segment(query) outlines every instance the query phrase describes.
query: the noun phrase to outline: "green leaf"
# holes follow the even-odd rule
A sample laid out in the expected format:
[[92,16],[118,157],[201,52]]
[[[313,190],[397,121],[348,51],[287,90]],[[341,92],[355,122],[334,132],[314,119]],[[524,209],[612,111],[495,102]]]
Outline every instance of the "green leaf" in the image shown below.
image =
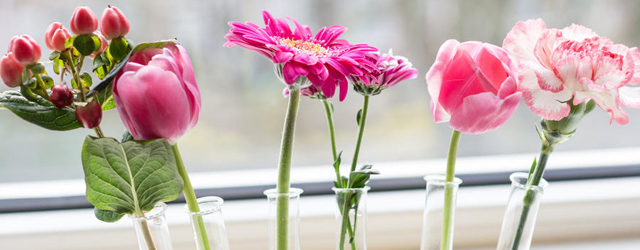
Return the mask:
[[73,46],[74,42],[76,37],[74,36],[72,37],[71,37],[66,40],[65,41],[65,48],[69,48],[67,47]]
[[34,74],[43,74],[45,71],[44,65],[40,64],[42,63],[38,63],[30,66],[27,66],[31,71]]
[[357,119],[357,125],[360,126],[360,124],[362,116],[363,109],[361,109],[363,108],[359,109],[359,111],[358,111],[356,119]]
[[130,47],[126,39],[125,39],[121,37],[113,39],[109,46],[109,51],[113,58],[114,58],[118,61],[119,61],[125,58],[129,52],[130,51]]
[[338,155],[334,163],[333,162],[334,171],[339,173],[340,166],[341,162],[341,155],[343,152],[344,151],[340,151],[338,154]]
[[101,220],[101,221],[110,223],[115,222],[121,219],[121,218],[125,215],[121,213],[117,213],[113,211],[108,210],[104,210],[96,208],[94,208],[94,215],[95,215],[97,219]]
[[[166,40],[164,41],[155,42],[149,43],[142,43],[134,47],[128,55],[124,58],[105,76],[103,80],[87,93],[86,97],[89,97],[95,93],[103,90],[109,86],[113,79],[122,69],[128,60],[131,55],[136,52],[144,49],[153,48],[161,48],[166,45],[172,43],[176,43],[176,40]],[[131,43],[129,40],[128,42],[130,45]]]
[[129,141],[131,141],[135,140],[130,132],[125,130],[125,132],[124,132],[122,137],[121,142],[122,143]]
[[98,138],[87,136],[82,149],[82,162],[85,175],[86,197],[96,208],[120,213],[140,215],[145,211],[150,211],[158,202],[175,200],[182,191],[183,183],[177,169],[173,152],[169,143],[163,139],[142,142],[136,141],[129,141],[121,143],[112,138]]
[[96,50],[100,47],[95,47],[95,43],[92,37],[95,35],[80,35],[75,37],[73,41],[73,45],[74,47],[81,55],[86,56],[90,55]]
[[359,171],[354,171],[350,173],[350,176],[351,184],[350,188],[361,188],[365,187],[370,178],[371,175],[379,174],[380,173],[378,170],[372,169],[372,165],[365,165],[358,170]]
[[61,131],[70,130],[82,127],[82,126],[77,120],[75,114],[75,110],[66,108],[60,109],[56,107],[50,102],[39,96],[33,95],[31,92],[30,101],[19,92],[15,91],[6,91],[0,94],[0,108],[4,108],[9,110],[23,119],[34,124],[47,129]]
[[80,77],[82,81],[82,85],[86,87],[91,87],[92,85],[92,79],[90,74],[86,72],[83,72],[80,76]]
[[53,87],[54,83],[54,81],[50,76],[46,75],[42,75],[41,78],[43,81],[45,89],[49,89]]
[[113,100],[112,87],[110,86],[105,89],[99,92],[94,96],[94,100],[95,100],[99,102],[101,106],[103,111],[111,110],[112,109],[116,107],[114,99]]
[[49,56],[49,60],[53,61],[55,59],[59,57],[61,53],[58,51],[53,51]]

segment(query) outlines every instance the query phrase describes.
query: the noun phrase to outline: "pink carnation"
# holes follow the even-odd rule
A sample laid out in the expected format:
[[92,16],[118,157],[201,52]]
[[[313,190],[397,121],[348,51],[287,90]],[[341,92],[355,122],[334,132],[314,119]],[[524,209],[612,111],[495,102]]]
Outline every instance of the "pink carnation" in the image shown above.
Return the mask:
[[614,44],[610,39],[598,36],[595,32],[585,27],[574,24],[561,30],[557,29],[547,29],[543,20],[539,19],[517,23],[508,34],[502,45],[518,63],[518,89],[522,91],[526,104],[538,115],[547,120],[560,120],[570,114],[570,100],[574,106],[591,99],[601,108],[610,114],[611,120],[621,124],[628,124],[628,116],[621,106],[640,108],[640,89],[628,86],[635,85],[640,81],[640,54],[637,48],[630,48],[621,44]]

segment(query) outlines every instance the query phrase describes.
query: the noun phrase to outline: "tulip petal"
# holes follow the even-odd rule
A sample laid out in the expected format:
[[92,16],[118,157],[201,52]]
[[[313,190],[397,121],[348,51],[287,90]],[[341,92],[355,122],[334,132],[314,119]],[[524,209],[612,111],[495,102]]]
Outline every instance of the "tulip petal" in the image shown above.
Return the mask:
[[477,134],[487,132],[495,129],[505,123],[510,116],[514,113],[517,108],[521,98],[521,93],[515,93],[505,99],[501,99],[489,92],[485,92],[475,95],[467,96],[459,107],[453,112],[450,124],[451,127],[461,132],[469,134]]
[[474,95],[485,91],[483,86],[492,85],[489,82],[480,71],[471,56],[465,50],[458,50],[444,71],[443,75],[442,84],[438,101],[443,107],[446,110],[450,113],[458,107],[466,96]]

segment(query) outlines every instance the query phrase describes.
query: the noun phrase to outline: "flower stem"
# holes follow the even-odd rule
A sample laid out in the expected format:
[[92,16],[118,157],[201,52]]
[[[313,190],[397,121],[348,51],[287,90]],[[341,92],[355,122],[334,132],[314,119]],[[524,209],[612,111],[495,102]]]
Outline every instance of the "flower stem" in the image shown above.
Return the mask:
[[281,143],[281,147],[278,172],[278,180],[276,189],[278,193],[277,203],[276,224],[276,250],[288,250],[288,234],[289,212],[290,173],[295,131],[295,127],[299,103],[300,90],[298,86],[294,85],[289,85],[289,100],[285,117],[284,125]]
[[[188,208],[190,212],[200,212],[200,209],[196,199],[196,196],[185,167],[179,150],[177,144],[173,144],[172,148],[175,158],[178,171],[183,181],[184,185],[183,192]],[[202,247],[198,248],[200,249],[211,250],[209,243],[208,237],[202,216],[198,214],[193,216],[194,222],[194,226],[196,233],[197,244]]]
[[[369,97],[371,96],[365,95],[364,96],[364,103],[363,105],[361,117],[359,123],[359,131],[353,158],[351,167],[350,172],[356,171],[356,167],[358,159],[361,143],[365,126],[367,116],[369,101]],[[351,181],[350,179],[349,182]]]
[[139,223],[143,236],[144,241],[146,246],[148,250],[156,250],[157,248],[153,240],[147,220],[144,216],[144,215],[145,214],[137,215],[137,216],[141,216],[139,220],[136,221],[136,223]]
[[[322,102],[324,107],[327,120],[328,124],[329,131],[331,143],[333,162],[335,163],[337,159],[337,153],[335,136],[335,132],[333,118],[333,111],[332,111],[329,103],[326,99],[322,99]],[[338,166],[335,170],[336,178],[336,182],[337,188],[342,188],[342,182],[341,180],[339,167]]]
[[441,250],[448,250],[452,249],[452,232],[451,228],[452,218],[453,212],[455,208],[453,208],[453,198],[454,186],[448,184],[454,181],[455,175],[455,164],[457,156],[458,147],[461,134],[458,130],[453,130],[448,154],[447,163],[446,175],[445,180],[444,201],[443,216],[442,235],[441,242]]
[[531,208],[531,204],[535,199],[537,194],[534,190],[529,188],[531,186],[538,186],[542,179],[546,166],[548,159],[550,155],[553,151],[554,146],[553,144],[549,145],[543,142],[540,154],[539,159],[535,168],[532,175],[530,176],[526,187],[527,191],[525,196],[523,199],[523,206],[518,225],[511,248],[513,250],[518,250],[520,246],[520,241],[522,240],[522,236],[529,214]]

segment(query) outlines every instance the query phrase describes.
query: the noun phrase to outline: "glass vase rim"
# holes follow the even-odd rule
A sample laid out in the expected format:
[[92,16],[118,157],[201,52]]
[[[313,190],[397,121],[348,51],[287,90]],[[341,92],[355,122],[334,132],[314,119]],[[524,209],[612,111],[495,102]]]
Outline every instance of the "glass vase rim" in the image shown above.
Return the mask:
[[[184,205],[184,211],[189,214],[192,215],[207,215],[221,210],[221,206],[224,204],[224,200],[220,197],[216,196],[207,196],[196,199],[197,203],[202,211],[197,212],[193,212],[189,211],[189,208],[187,204]],[[211,207],[205,206],[205,204],[209,205],[212,203],[214,203]]]
[[453,181],[446,181],[446,176],[444,175],[437,174],[435,175],[426,175],[422,178],[429,184],[429,183],[437,185],[444,185],[448,184],[459,185],[463,182],[460,178],[456,177],[455,176]]
[[145,213],[144,217],[140,217],[130,214],[127,216],[130,218],[137,221],[140,220],[152,220],[164,215],[167,208],[167,206],[164,202],[160,202],[155,205],[153,209],[146,213]]
[[[510,180],[512,185],[516,187],[516,188],[523,189],[523,190],[527,188],[526,185],[528,178],[529,174],[525,172],[513,172],[509,177]],[[542,178],[539,185],[535,186],[530,186],[529,189],[533,189],[537,191],[542,192],[548,187],[549,183],[543,178]]]
[[271,188],[273,189],[267,189],[262,193],[268,197],[275,197],[284,196],[295,197],[299,196],[304,192],[302,189],[298,188],[290,188],[289,193],[287,194],[279,194],[276,188]]
[[340,188],[332,187],[332,190],[335,192],[350,190],[360,191],[358,190],[367,191],[368,191],[372,188],[369,186],[365,186],[361,188]]

